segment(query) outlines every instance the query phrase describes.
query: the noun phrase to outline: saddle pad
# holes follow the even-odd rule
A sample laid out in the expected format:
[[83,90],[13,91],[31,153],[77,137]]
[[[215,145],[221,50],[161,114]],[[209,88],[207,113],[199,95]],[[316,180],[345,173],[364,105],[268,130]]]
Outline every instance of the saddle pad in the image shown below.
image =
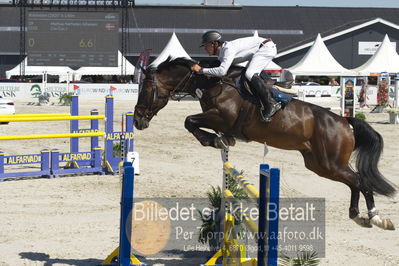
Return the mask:
[[282,103],[288,104],[292,99],[294,95],[285,93],[280,91],[277,89],[273,87],[271,90],[272,92],[272,97],[277,101],[284,102]]
[[245,85],[243,83],[241,78],[237,78],[235,83],[235,87],[242,98],[249,101],[250,102],[257,105],[260,105],[260,101],[258,97],[253,95],[251,92],[249,92]]

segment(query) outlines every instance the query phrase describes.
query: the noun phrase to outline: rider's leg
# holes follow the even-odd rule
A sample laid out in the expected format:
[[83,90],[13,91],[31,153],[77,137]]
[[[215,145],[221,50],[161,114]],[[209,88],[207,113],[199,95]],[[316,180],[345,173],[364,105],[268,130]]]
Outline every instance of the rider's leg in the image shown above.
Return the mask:
[[259,73],[272,61],[277,52],[275,44],[271,40],[265,44],[261,46],[257,52],[255,53],[250,62],[245,73],[246,77],[251,81],[251,86],[257,93],[261,101],[264,109],[260,111],[265,121],[271,121],[271,116],[277,111],[281,108],[281,104],[276,102],[272,97],[270,89],[265,86],[263,80],[259,77]]
[[260,78],[258,74],[254,74],[251,80],[251,86],[256,92],[262,103],[263,107],[261,110],[261,114],[263,118],[266,122],[270,122],[271,120],[271,116],[281,108],[281,103],[276,102],[272,97],[270,89],[268,88],[264,85],[264,81]]

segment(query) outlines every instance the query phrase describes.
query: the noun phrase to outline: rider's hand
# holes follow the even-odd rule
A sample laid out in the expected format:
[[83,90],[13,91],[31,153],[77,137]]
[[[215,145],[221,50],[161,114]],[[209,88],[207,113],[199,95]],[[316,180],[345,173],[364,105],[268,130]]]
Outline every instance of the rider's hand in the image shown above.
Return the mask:
[[197,64],[194,64],[191,68],[191,70],[196,72],[197,73],[202,73],[202,67]]

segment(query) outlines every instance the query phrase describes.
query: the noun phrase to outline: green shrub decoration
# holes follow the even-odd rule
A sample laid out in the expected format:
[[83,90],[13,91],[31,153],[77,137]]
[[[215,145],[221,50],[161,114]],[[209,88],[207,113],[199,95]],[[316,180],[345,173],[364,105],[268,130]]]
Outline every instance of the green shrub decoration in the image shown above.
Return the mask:
[[[199,237],[198,241],[203,244],[208,242],[209,244],[210,240],[208,238],[208,233],[217,233],[218,226],[215,220],[211,218],[216,216],[214,214],[219,212],[221,208],[223,193],[221,186],[211,186],[211,190],[206,193],[209,201],[209,207],[214,210],[213,213],[208,216],[205,216],[198,210],[201,219],[203,223],[200,228]],[[239,184],[239,181],[229,176],[228,176],[226,180],[226,189],[230,190],[235,198],[239,200],[242,199],[248,199],[248,196]],[[240,224],[240,222],[236,220],[236,225]],[[242,176],[243,171],[239,172]]]
[[355,118],[357,118],[364,121],[366,120],[366,117],[364,113],[357,113],[355,116]]
[[63,93],[59,98],[59,104],[66,106],[70,106],[72,101],[72,95],[75,93],[71,92],[69,93]]

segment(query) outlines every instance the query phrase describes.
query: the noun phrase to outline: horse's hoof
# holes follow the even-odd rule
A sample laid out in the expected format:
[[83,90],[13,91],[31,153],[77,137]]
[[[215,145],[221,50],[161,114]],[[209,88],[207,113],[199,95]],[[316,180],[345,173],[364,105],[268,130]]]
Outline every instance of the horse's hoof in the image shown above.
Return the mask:
[[225,137],[221,136],[222,137],[216,137],[214,141],[214,144],[215,148],[222,149],[228,149],[228,144],[226,143],[228,143]]
[[226,142],[228,146],[235,146],[235,144],[236,142],[234,137],[228,136],[222,136],[224,137]]
[[362,217],[359,215],[351,219],[357,224],[361,226],[362,227],[368,228],[372,228],[372,223],[371,225],[370,219],[363,217]]
[[388,230],[395,230],[395,226],[394,225],[390,219],[383,219],[384,226],[385,228],[383,229]]
[[377,214],[370,219],[371,223],[382,229],[387,230],[395,230],[395,228],[391,220],[389,219],[381,219]]

